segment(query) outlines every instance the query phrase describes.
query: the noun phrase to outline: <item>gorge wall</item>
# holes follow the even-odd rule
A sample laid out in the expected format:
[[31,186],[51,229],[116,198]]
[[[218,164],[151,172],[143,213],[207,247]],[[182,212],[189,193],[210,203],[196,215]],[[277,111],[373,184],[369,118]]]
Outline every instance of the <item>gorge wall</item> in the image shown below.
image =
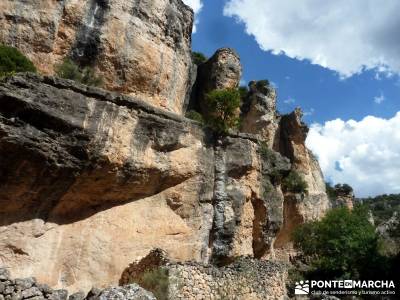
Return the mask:
[[195,122],[157,109],[137,99],[55,78],[32,75],[24,75],[10,78],[0,83],[0,226],[0,264],[10,267],[15,277],[36,276],[39,280],[57,288],[80,289],[88,290],[94,285],[101,287],[118,282],[124,269],[133,261],[145,256],[154,247],[165,249],[171,258],[177,261],[213,262],[223,265],[242,255],[257,257],[271,256],[276,236],[293,220],[284,212],[296,196],[296,212],[303,220],[322,217],[324,210],[323,202],[315,202],[311,195],[284,195],[279,185],[271,181],[270,175],[279,172],[285,175],[290,168],[290,161],[271,149],[268,157],[260,155],[260,144],[256,136],[241,134],[233,135],[217,140]]
[[[330,206],[318,162],[305,146],[307,128],[301,120],[301,110],[282,116],[276,112],[276,91],[265,82],[252,82],[240,112],[242,120],[241,128],[224,136],[218,136],[198,122],[182,117],[188,104],[201,111],[205,93],[213,89],[235,88],[239,85],[242,69],[238,55],[229,48],[220,49],[210,60],[200,66],[194,90],[189,97],[193,81],[190,39],[193,14],[180,0],[134,1],[43,1],[39,4],[5,0],[0,5],[0,41],[17,47],[30,57],[44,74],[53,74],[54,64],[68,56],[83,65],[91,63],[105,78],[108,91],[45,75],[21,74],[0,81],[0,267],[8,267],[14,277],[34,277],[54,288],[66,288],[71,292],[119,284],[130,264],[144,257],[155,248],[164,249],[173,262],[196,262],[192,272],[208,278],[200,264],[211,264],[225,268],[242,256],[265,260],[288,260],[292,252],[290,237],[294,228],[305,221],[321,218]],[[308,191],[294,193],[285,189],[281,182],[292,170],[301,174],[308,186]],[[275,282],[284,282],[285,269],[280,267]],[[256,288],[253,278],[243,280]],[[217,275],[218,280],[230,283],[224,276]],[[284,294],[285,288],[277,286],[278,293]]]
[[109,90],[117,91],[136,96],[152,104],[177,113],[182,113],[192,83],[191,36],[193,21],[193,11],[180,0],[134,0],[130,1],[118,0],[67,0],[23,1],[3,0],[0,4],[0,43],[15,46],[31,59],[40,71],[45,74],[54,74],[54,67],[68,57],[83,66],[92,66],[104,78],[104,87]]

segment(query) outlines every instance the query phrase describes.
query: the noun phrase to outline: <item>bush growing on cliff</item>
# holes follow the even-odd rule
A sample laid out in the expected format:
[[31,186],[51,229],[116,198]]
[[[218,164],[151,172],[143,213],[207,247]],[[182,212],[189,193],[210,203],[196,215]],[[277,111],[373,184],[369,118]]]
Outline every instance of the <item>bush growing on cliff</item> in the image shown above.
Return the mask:
[[198,66],[203,63],[207,61],[207,57],[202,53],[198,52],[192,52],[192,59],[193,63],[197,65]]
[[207,94],[205,98],[206,102],[207,112],[206,123],[215,131],[220,134],[226,134],[230,129],[234,129],[238,127],[240,122],[239,115],[239,110],[241,102],[240,96],[240,92],[236,89],[227,89],[223,90],[214,90]]
[[337,208],[330,211],[327,214],[321,221],[317,221],[304,224],[294,231],[293,238],[296,247],[302,251],[311,267],[308,277],[322,279],[369,279],[374,278],[375,273],[379,275],[384,276],[387,264],[387,260],[378,253],[378,238],[374,226],[369,223],[368,218],[368,212],[364,207],[356,206],[352,212],[346,207]]
[[201,123],[202,124],[204,124],[204,119],[202,115],[196,111],[192,110],[191,110],[186,113],[186,117],[190,119]]
[[66,58],[63,62],[55,67],[55,71],[58,77],[73,80],[80,83],[91,86],[101,86],[103,82],[102,78],[96,75],[94,69],[90,67],[86,67],[82,69],[71,60]]
[[289,192],[298,193],[307,193],[308,189],[308,186],[304,179],[297,171],[293,170],[292,170],[287,177],[284,178],[282,182],[283,189]]
[[23,72],[36,72],[36,68],[32,62],[16,48],[3,45],[0,44],[0,78],[7,76],[13,75],[14,73]]

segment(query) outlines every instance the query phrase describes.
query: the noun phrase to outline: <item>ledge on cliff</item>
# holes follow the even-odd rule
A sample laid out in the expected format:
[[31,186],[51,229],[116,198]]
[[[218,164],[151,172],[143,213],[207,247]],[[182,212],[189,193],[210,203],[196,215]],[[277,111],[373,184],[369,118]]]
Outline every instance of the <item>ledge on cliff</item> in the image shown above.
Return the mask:
[[[191,144],[190,139],[194,139],[205,145],[209,144],[209,138],[195,122],[152,106],[141,100],[92,87],[84,86],[68,80],[25,73],[0,82],[0,175],[1,179],[0,188],[0,213],[6,214],[2,222],[12,217],[7,213],[19,211],[20,218],[40,217],[47,219],[51,213],[54,222],[70,222],[87,217],[99,209],[150,196],[177,185],[201,173],[200,167],[190,161],[202,150]],[[185,154],[178,158],[174,158],[178,153],[188,151],[193,148],[192,156]],[[181,163],[186,161],[187,165],[183,169]],[[58,220],[57,215],[64,217]]]

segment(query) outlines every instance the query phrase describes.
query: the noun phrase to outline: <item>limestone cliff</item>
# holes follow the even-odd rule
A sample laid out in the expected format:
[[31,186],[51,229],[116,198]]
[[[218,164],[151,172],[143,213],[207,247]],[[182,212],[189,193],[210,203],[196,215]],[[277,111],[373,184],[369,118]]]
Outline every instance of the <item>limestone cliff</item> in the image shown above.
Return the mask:
[[[284,224],[288,222],[285,210],[287,199],[273,178],[278,173],[285,177],[290,169],[289,160],[273,150],[268,154],[261,154],[259,139],[254,135],[238,134],[215,140],[214,135],[204,130],[195,122],[150,106],[141,100],[55,78],[32,75],[24,75],[10,78],[0,83],[0,264],[10,267],[15,277],[36,276],[39,280],[58,288],[67,288],[71,291],[81,289],[88,290],[94,285],[100,287],[118,283],[125,268],[133,261],[144,256],[155,247],[166,250],[173,260],[225,264],[242,255],[248,255],[259,258],[274,252],[274,240]],[[300,210],[305,219],[319,217]]]
[[[302,194],[295,194],[287,192],[282,196],[283,200],[283,224],[280,224],[278,233],[273,238],[273,247],[271,253],[267,257],[275,257],[275,253],[281,259],[288,260],[291,249],[291,234],[298,225],[311,220],[320,219],[332,205],[326,194],[325,182],[317,160],[305,144],[308,131],[308,127],[302,122],[302,113],[300,109],[296,109],[293,113],[281,116],[276,112],[276,93],[274,88],[269,85],[265,80],[258,82],[251,82],[249,85],[249,92],[242,108],[242,122],[241,131],[254,134],[269,148],[276,151],[291,161],[291,169],[297,171],[304,179],[307,185],[307,192]],[[282,194],[281,186],[276,186],[277,194]]]
[[30,58],[43,74],[53,74],[55,65],[61,62],[65,57],[69,57],[83,66],[92,65],[104,78],[105,88],[141,97],[145,101],[174,112],[181,113],[192,82],[191,41],[191,35],[193,20],[193,11],[180,0],[129,1],[119,0],[90,0],[86,1],[70,0],[55,1],[51,0],[38,1],[2,0],[0,4],[0,43],[15,46]]
[[52,286],[87,289],[94,285],[104,286],[118,281],[124,268],[133,260],[144,255],[154,247],[164,248],[176,260],[207,260],[209,235],[213,219],[212,207],[214,170],[212,145],[201,128],[176,115],[168,114],[132,98],[47,77],[27,76],[13,78],[0,84],[0,248],[0,264],[10,267],[17,278],[32,275]]
[[[123,282],[132,263],[146,256],[154,248],[164,249],[173,262],[195,261],[198,265],[188,269],[204,279],[206,285],[212,286],[212,277],[230,285],[219,272],[243,255],[257,259],[250,261],[252,276],[246,277],[236,270],[231,275],[252,286],[257,296],[268,287],[262,286],[258,292],[253,269],[261,268],[260,276],[270,276],[271,270],[278,270],[276,291],[283,297],[286,288],[280,286],[286,275],[285,269],[259,260],[280,258],[276,252],[287,254],[290,249],[290,235],[294,228],[305,221],[321,218],[329,207],[322,175],[317,161],[305,145],[307,127],[301,122],[301,110],[282,116],[276,112],[276,91],[265,82],[252,82],[241,111],[242,126],[239,130],[220,137],[197,122],[181,117],[187,105],[201,112],[205,93],[214,89],[235,88],[239,85],[242,69],[238,55],[232,49],[222,48],[199,68],[194,90],[188,99],[193,81],[190,42],[193,13],[179,0],[136,1],[106,0],[78,1],[74,0],[29,2],[5,0],[0,3],[0,42],[16,46],[32,59],[43,73],[52,75],[54,66],[67,56],[84,65],[92,65],[105,77],[107,91],[44,75],[22,74],[0,81],[0,266],[8,266],[15,277],[33,276],[54,288],[88,291],[92,286],[103,287]],[[303,176],[308,186],[308,192],[294,194],[284,189],[281,182],[294,169]],[[223,267],[217,270],[199,265],[211,263]],[[210,271],[219,273],[214,277],[202,273]]]

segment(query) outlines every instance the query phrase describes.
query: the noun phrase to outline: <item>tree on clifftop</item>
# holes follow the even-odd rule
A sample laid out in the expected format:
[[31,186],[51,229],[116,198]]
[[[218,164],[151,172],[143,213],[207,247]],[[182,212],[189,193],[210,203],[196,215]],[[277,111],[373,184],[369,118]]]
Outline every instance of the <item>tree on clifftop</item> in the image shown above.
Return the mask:
[[212,91],[206,95],[205,100],[207,110],[206,123],[215,131],[220,134],[226,134],[230,129],[234,129],[238,127],[240,121],[239,114],[239,110],[241,102],[240,92],[236,89],[225,89],[223,90],[216,90]]

